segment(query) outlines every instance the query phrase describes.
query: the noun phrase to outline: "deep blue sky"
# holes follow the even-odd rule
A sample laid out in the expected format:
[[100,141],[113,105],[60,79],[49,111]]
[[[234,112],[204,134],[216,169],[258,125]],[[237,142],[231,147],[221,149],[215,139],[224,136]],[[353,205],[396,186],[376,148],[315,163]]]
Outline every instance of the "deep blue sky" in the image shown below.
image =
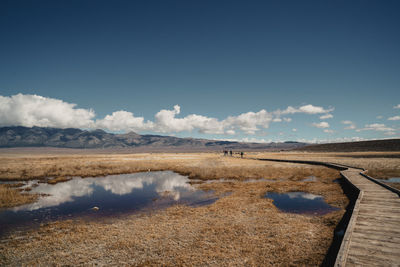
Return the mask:
[[[307,104],[327,108],[334,107],[333,118],[321,121],[318,115],[293,114],[291,123],[276,123],[254,135],[238,132],[234,135],[202,135],[196,131],[171,133],[181,136],[201,136],[209,138],[260,138],[276,140],[301,139],[330,139],[358,137],[371,138],[399,137],[399,121],[386,119],[400,114],[400,109],[393,109],[400,101],[400,1],[156,1],[1,1],[0,3],[0,95],[7,97],[20,93],[33,94],[77,104],[78,108],[93,109],[99,119],[115,111],[124,110],[153,121],[156,113],[162,109],[172,109],[176,103],[182,108],[178,117],[195,114],[222,119],[251,111],[284,109],[288,106],[298,107]],[[355,123],[358,129],[368,128],[366,124],[382,124],[394,130],[344,130],[343,120],[349,120]],[[327,133],[309,124],[327,121],[333,133]]]

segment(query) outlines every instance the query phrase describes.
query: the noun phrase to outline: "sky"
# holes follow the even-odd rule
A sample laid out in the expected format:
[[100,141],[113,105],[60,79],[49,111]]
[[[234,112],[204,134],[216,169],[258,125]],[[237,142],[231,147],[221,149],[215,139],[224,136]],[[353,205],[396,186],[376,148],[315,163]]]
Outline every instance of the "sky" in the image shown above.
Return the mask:
[[153,1],[84,1],[1,0],[0,5],[0,126],[31,126],[91,129],[102,129],[108,132],[120,133],[132,131],[142,134],[154,134],[213,139],[261,142],[297,141],[318,142],[332,142],[392,138],[400,138],[400,1],[305,1],[203,1]]

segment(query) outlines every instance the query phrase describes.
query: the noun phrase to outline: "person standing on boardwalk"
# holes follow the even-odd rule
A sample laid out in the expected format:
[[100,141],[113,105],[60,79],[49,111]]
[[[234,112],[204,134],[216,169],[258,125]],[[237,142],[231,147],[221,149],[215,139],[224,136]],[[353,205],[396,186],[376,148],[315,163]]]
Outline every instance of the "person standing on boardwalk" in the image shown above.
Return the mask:
[[233,154],[232,150],[229,151],[231,157]]
[[243,150],[241,153],[240,151],[241,158],[243,158],[244,154]]

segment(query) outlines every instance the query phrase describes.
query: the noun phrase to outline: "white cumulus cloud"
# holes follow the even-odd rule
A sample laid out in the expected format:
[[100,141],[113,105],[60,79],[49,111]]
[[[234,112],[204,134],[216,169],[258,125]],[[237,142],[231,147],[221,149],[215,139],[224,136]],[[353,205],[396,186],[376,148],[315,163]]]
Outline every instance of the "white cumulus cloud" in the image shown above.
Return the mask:
[[[345,137],[330,139],[319,139],[315,138],[310,140],[308,139],[297,139],[298,142],[313,143],[331,143],[350,142],[363,141],[367,140],[367,139],[360,137],[354,136],[356,137]],[[376,139],[372,139],[370,140],[374,140]]]
[[254,138],[243,138],[237,141],[240,141],[238,142],[254,143],[269,143],[273,141],[271,140],[267,140],[263,138],[262,139]]
[[[180,105],[175,105],[173,110],[162,110],[158,112],[155,116],[155,121],[153,130],[157,132],[161,132],[165,133],[170,132],[177,132],[198,130],[200,133],[213,134],[224,134],[225,130],[224,123],[215,118],[211,118],[201,115],[191,114],[185,117],[181,118],[175,118],[180,112]],[[226,129],[228,134],[232,134],[234,129]]]
[[313,126],[317,128],[328,128],[330,127],[329,123],[325,122],[322,122],[318,123],[312,123]]
[[321,120],[326,119],[333,118],[333,115],[331,114],[327,114],[323,115],[319,117]]
[[260,127],[267,129],[270,123],[273,119],[273,115],[265,110],[264,109],[257,112],[251,112],[243,113],[237,116],[230,116],[221,122],[226,126],[231,127],[235,127],[239,129],[248,134],[253,134],[258,131]]
[[400,120],[400,116],[394,116],[387,119],[390,120],[395,121]]
[[76,108],[76,104],[68,103],[61,100],[34,95],[17,94],[9,97],[0,96],[0,126],[23,126],[30,127],[34,126],[45,127],[51,127],[66,128],[70,127],[81,128],[89,128],[93,127],[93,119],[95,115],[94,111],[90,109],[84,109]]
[[106,115],[103,119],[97,120],[95,124],[97,128],[107,129],[113,131],[137,131],[152,130],[154,127],[154,123],[149,121],[144,123],[144,117],[135,117],[133,113],[125,111],[116,111],[110,115]]
[[347,125],[344,129],[350,130],[355,129],[356,129],[356,125],[351,121],[349,120],[345,120],[340,122],[343,123],[341,124]]
[[397,105],[392,108],[396,109],[400,109],[400,104],[397,104]]
[[334,110],[334,108],[324,109],[323,107],[311,105],[312,104],[307,104],[309,105],[305,105],[298,108],[295,108],[291,106],[287,107],[285,110],[281,111],[277,111],[278,113],[283,114],[306,113],[304,114],[319,114],[328,113]]
[[[240,132],[248,134],[253,134],[263,129],[268,129],[272,122],[292,122],[291,118],[281,116],[288,114],[300,113],[307,114],[323,114],[333,111],[333,108],[326,109],[320,106],[306,105],[294,108],[290,106],[283,110],[278,110],[270,112],[264,109],[257,112],[250,111],[233,116],[229,116],[223,119],[219,119],[196,114],[191,114],[184,116],[180,116],[181,108],[178,104],[171,109],[163,109],[156,113],[153,120],[145,120],[144,117],[136,116],[131,112],[123,110],[116,111],[109,114],[102,118],[95,118],[95,112],[91,109],[77,108],[76,104],[64,102],[62,100],[34,95],[17,94],[9,97],[5,96],[0,96],[0,126],[25,126],[30,127],[34,126],[66,128],[70,127],[91,129],[100,128],[105,130],[122,132],[127,131],[134,131],[139,132],[146,131],[173,134],[179,132],[190,132],[195,131],[206,134],[221,134],[234,135]],[[319,128],[326,128],[330,126],[324,127],[325,122],[322,122]],[[331,114],[325,114],[326,117]]]
[[282,122],[282,121],[286,122],[290,122],[293,120],[290,118],[285,117],[281,119],[280,117],[277,117],[273,119],[272,122]]
[[395,131],[395,129],[388,127],[384,124],[375,123],[373,124],[366,124],[364,128],[357,130],[358,131],[362,131],[369,130],[378,131],[391,132]]
[[353,124],[353,122],[349,120],[345,120],[340,123],[344,124]]

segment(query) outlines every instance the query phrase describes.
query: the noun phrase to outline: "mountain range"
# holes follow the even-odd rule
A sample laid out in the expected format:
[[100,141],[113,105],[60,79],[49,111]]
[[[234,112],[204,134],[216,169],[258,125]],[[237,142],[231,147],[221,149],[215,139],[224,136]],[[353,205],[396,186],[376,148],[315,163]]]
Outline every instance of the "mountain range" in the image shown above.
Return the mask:
[[99,129],[90,131],[73,128],[59,129],[61,128],[11,126],[13,127],[0,127],[0,147],[47,147],[70,148],[134,148],[148,149],[189,150],[220,150],[224,149],[247,150],[285,150],[303,147],[307,143],[292,142],[274,143],[250,143],[190,138],[180,138],[171,136],[151,135],[142,135],[132,132],[121,134],[108,133]]

